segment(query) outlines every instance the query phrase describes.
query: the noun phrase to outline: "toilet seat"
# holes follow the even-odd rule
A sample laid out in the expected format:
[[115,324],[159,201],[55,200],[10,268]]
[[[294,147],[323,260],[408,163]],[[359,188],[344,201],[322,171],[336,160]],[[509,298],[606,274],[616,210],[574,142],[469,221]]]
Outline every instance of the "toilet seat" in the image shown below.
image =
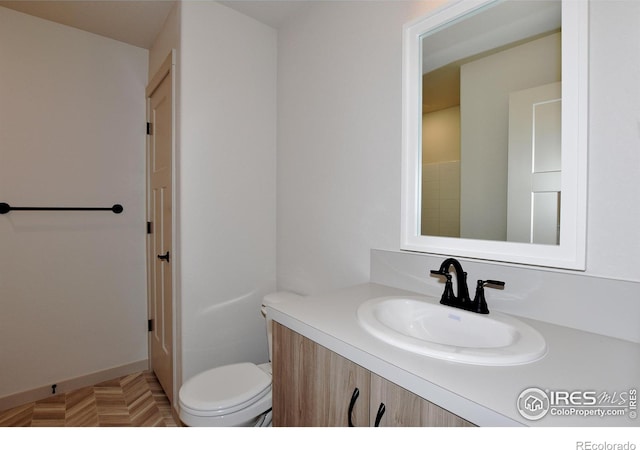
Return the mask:
[[232,425],[234,421],[239,420],[245,421],[257,417],[271,409],[271,376],[263,369],[252,363],[239,363],[208,370],[197,375],[187,381],[180,390],[180,415],[185,423],[206,421],[217,422],[222,426]]

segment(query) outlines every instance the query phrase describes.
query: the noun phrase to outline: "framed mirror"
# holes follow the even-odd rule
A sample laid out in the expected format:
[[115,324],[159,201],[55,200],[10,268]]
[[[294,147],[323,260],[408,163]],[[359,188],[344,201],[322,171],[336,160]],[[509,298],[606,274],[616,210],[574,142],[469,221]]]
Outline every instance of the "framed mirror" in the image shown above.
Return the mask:
[[459,0],[451,2],[404,27],[403,66],[402,250],[406,250],[522,264],[580,270],[585,270],[587,182],[588,2],[552,0]]

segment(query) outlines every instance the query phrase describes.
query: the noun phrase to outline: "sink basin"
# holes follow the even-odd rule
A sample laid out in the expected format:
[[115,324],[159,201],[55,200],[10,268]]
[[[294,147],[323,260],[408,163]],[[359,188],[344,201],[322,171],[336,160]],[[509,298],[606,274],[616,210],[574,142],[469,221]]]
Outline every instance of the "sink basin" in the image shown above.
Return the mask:
[[529,363],[542,358],[547,352],[546,342],[540,333],[529,325],[511,316],[494,312],[487,315],[483,315],[429,302],[424,299],[405,297],[381,297],[364,302],[357,310],[358,321],[365,330],[377,338],[389,344],[407,351],[431,357],[455,362],[480,365],[513,365]]

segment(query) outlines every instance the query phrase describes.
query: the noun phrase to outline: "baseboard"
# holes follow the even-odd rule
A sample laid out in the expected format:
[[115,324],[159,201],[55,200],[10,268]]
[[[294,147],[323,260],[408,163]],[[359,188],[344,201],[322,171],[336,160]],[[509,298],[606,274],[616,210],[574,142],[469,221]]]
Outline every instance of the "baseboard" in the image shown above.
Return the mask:
[[171,413],[174,420],[177,426],[177,427],[181,427],[185,426],[181,420],[179,416],[179,412],[175,407],[175,405],[171,405]]
[[[93,385],[116,378],[137,372],[144,371],[149,369],[149,361],[146,359],[132,363],[96,372],[62,381],[56,383],[56,394],[68,392],[77,389]],[[0,412],[21,405],[37,401],[48,397],[52,395],[52,389],[51,385],[47,385],[0,398]]]

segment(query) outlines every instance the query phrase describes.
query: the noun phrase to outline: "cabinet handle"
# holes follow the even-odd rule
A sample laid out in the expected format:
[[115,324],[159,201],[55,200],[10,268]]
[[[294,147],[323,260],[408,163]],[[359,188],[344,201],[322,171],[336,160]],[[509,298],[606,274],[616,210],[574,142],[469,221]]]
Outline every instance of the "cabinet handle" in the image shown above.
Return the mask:
[[384,403],[381,403],[377,412],[375,420],[374,427],[379,427],[381,420],[386,410]]
[[348,426],[350,427],[354,427],[352,420],[352,415],[354,406],[356,401],[359,396],[359,389],[356,387],[354,390],[350,400],[348,411]]

